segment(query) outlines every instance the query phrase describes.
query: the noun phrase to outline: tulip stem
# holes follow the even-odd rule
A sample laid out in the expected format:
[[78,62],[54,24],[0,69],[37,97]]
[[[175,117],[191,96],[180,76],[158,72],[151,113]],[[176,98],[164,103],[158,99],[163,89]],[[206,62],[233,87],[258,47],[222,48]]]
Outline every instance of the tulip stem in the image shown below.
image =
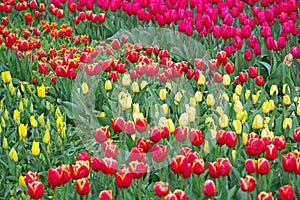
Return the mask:
[[126,193],[124,188],[123,191],[123,200],[126,200]]
[[141,194],[141,186],[142,182],[141,184],[141,178],[139,178],[138,181],[138,199],[141,200],[142,199]]

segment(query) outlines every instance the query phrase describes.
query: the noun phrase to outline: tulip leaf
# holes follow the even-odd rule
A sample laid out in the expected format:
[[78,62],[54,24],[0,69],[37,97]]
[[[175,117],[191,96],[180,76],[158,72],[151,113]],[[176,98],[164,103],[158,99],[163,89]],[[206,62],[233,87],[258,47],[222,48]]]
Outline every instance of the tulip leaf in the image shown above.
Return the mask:
[[270,64],[263,61],[259,61],[260,65],[261,63],[263,67],[267,69],[268,73],[269,76],[271,72],[271,65]]

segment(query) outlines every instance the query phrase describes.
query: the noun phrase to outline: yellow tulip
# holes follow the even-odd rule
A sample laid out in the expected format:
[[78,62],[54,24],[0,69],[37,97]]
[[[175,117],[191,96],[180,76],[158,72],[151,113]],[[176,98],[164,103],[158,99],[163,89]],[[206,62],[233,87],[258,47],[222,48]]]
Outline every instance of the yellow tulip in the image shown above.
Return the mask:
[[254,130],[258,129],[262,129],[263,127],[263,119],[261,115],[257,114],[254,118],[252,125],[252,129],[256,129]]
[[191,97],[193,98],[190,98],[189,104],[194,107],[198,106],[197,105],[197,103],[195,97]]
[[19,110],[14,110],[13,118],[16,124],[19,124],[20,122],[20,114]]
[[38,118],[38,122],[43,128],[45,126],[44,113],[42,113]]
[[285,94],[289,94],[290,93],[290,89],[289,85],[285,84],[283,86],[282,93]]
[[292,121],[293,123],[292,118],[284,118],[283,122],[283,126],[282,126],[284,130],[288,128],[291,129],[292,127]]
[[229,123],[229,119],[227,115],[225,114],[221,115],[221,117],[219,119],[219,123],[220,127],[224,129],[225,128],[227,128]]
[[169,110],[168,104],[165,104],[161,105],[162,110],[163,110],[165,115],[169,114],[168,113],[168,108]]
[[166,91],[165,87],[163,90],[162,88],[159,92],[159,96],[162,101],[166,100],[167,89]]
[[272,85],[270,89],[270,95],[273,96],[273,94],[279,95],[278,94],[278,89],[277,85]]
[[262,108],[262,112],[266,114],[270,112],[271,110],[271,106],[269,102],[270,101],[267,101],[263,103]]
[[140,91],[139,86],[137,82],[133,82],[132,85],[132,90],[134,93],[138,93]]
[[244,132],[242,134],[242,139],[243,145],[245,145],[248,139],[248,134]]
[[6,108],[3,114],[3,116],[4,120],[8,120],[9,118],[9,114],[7,109]]
[[104,87],[105,85],[105,90],[108,91],[110,91],[112,88],[112,82],[110,80],[106,80],[105,83]]
[[254,105],[258,102],[260,95],[254,94],[252,94],[252,102]]
[[131,79],[129,74],[124,74],[122,78],[122,86],[125,87],[129,86],[131,82]]
[[167,82],[165,86],[167,88],[168,88],[171,92],[173,88],[172,89],[172,84],[169,82]]
[[9,91],[12,96],[14,96],[15,92],[15,88],[12,83],[11,81],[8,86]]
[[18,130],[19,136],[21,140],[25,140],[25,139],[27,135],[27,127],[28,125],[27,124],[25,125],[21,123],[19,126]]
[[272,141],[274,137],[274,132],[270,131],[267,127],[263,129],[262,128],[261,137],[262,138],[269,137]]
[[140,85],[141,89],[144,89],[148,84],[148,82],[146,81],[142,81]]
[[57,107],[55,111],[55,116],[56,118],[60,116],[62,116],[61,112],[59,107]]
[[1,117],[1,124],[2,128],[6,128],[6,123],[3,117]]
[[20,89],[24,94],[25,89],[23,84],[21,82],[20,84]]
[[300,103],[298,103],[296,111],[297,116],[300,116]]
[[9,153],[9,155],[10,159],[16,163],[18,162],[18,156],[16,150],[13,148],[12,148]]
[[3,137],[3,144],[2,142],[3,149],[7,149],[8,148],[8,144],[7,139],[6,137]]
[[230,76],[226,74],[227,75],[224,75],[222,79],[223,79],[223,85],[225,86],[229,86],[231,82]]
[[239,85],[237,85],[235,89],[235,93],[239,96],[241,96],[242,92],[242,87],[239,83]]
[[224,112],[221,106],[217,106],[217,107],[216,111],[220,114],[218,115],[223,115],[224,113]]
[[286,105],[287,106],[291,104],[291,100],[289,94],[288,96],[287,94],[283,96],[283,101],[284,105]]
[[209,126],[211,125],[209,124],[214,124],[214,121],[212,117],[207,117],[205,121],[205,123]]
[[202,100],[202,93],[199,91],[198,90],[195,94],[196,103],[197,102],[201,102]]
[[234,163],[236,160],[236,154],[237,154],[236,150],[232,150],[231,152],[233,161]]
[[245,92],[245,99],[248,100],[251,92],[248,88]]
[[34,156],[39,156],[40,152],[39,142],[33,141],[32,146],[31,154]]
[[46,129],[45,132],[43,139],[43,143],[47,145],[50,143],[50,139],[51,137],[49,129]]
[[38,97],[43,98],[46,96],[46,92],[44,84],[43,85],[43,82],[41,86],[37,86],[37,93]]
[[101,112],[99,115],[100,118],[102,118],[106,116],[105,112]]
[[136,103],[134,104],[133,105],[133,113],[139,113],[140,111],[139,105],[140,104]]
[[206,84],[206,80],[204,75],[201,73],[198,80],[198,85],[202,85],[201,86]]
[[38,124],[38,123],[34,116],[30,116],[30,123],[33,128],[37,128]]
[[120,102],[123,111],[126,110],[130,109],[132,104],[132,100],[131,96],[128,92],[124,93],[125,92],[120,92],[119,95],[118,100],[119,98],[119,104]]
[[0,135],[1,135],[3,131],[1,125],[0,128]]
[[234,104],[234,111],[237,113],[243,111],[243,106],[241,102],[242,101],[237,100],[239,101],[235,101]]
[[229,102],[229,98],[228,94],[224,92],[222,95],[222,96],[225,100]]
[[205,154],[208,154],[210,151],[209,143],[208,140],[205,140],[204,146],[204,150]]
[[19,186],[26,186],[26,182],[25,181],[24,176],[21,175],[18,180]]
[[12,81],[12,77],[11,76],[10,71],[5,71],[1,73],[2,79],[3,82],[6,83],[10,83]]
[[21,93],[19,89],[17,91],[17,97],[20,98],[21,98]]
[[82,92],[83,94],[87,94],[89,91],[89,87],[87,83],[85,82],[83,82],[81,86]]
[[167,119],[165,123],[165,124],[169,130],[170,133],[173,133],[175,130],[175,126],[172,120],[173,119]]
[[189,122],[189,120],[188,113],[185,112],[181,114],[179,118],[179,125],[182,126],[188,126]]
[[215,105],[215,101],[214,96],[213,94],[209,94],[207,95],[206,104],[209,106],[214,106]]
[[174,100],[175,105],[178,105],[181,100],[182,96],[182,93],[181,92],[177,92],[175,96],[175,102]]
[[232,96],[233,102],[239,101],[240,99],[240,97],[236,94],[234,93]]
[[186,103],[186,111],[188,115],[188,118],[189,122],[194,122],[196,117],[196,108],[188,105]]
[[30,114],[33,114],[34,110],[33,103],[31,103],[29,110]]
[[233,123],[233,125],[237,134],[241,134],[242,132],[242,124],[240,120],[234,120]]

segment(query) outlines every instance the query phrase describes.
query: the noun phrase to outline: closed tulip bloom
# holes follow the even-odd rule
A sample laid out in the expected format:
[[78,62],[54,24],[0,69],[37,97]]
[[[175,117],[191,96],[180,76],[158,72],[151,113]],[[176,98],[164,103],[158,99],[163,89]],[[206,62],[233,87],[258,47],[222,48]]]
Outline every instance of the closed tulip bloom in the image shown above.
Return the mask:
[[245,168],[247,173],[250,174],[255,173],[256,171],[257,161],[252,159],[247,159],[245,163]]
[[132,85],[132,89],[133,93],[139,93],[140,89],[139,90],[139,86],[137,82],[133,82]]
[[31,154],[34,156],[39,156],[40,152],[39,142],[33,141],[32,145],[32,149]]
[[230,77],[230,76],[226,74],[226,75],[223,76],[223,85],[225,86],[229,86],[231,82]]
[[201,102],[202,100],[202,96],[203,96],[201,92],[199,91],[198,90],[195,94],[196,103],[197,102]]
[[186,103],[186,111],[188,115],[188,118],[189,122],[194,122],[196,118],[196,108],[188,105]]
[[215,105],[215,101],[214,96],[213,94],[208,94],[207,96],[206,103],[209,107],[210,105],[210,107]]
[[16,163],[18,162],[18,156],[16,151],[15,148],[12,148],[9,153],[9,155],[10,159]]
[[263,158],[259,158],[257,162],[256,171],[259,174],[264,175],[269,173],[270,169],[270,164],[267,159]]
[[292,186],[290,185],[285,185],[279,188],[279,195],[281,200],[294,200],[294,191]]
[[289,106],[291,104],[291,100],[289,94],[288,96],[287,94],[283,96],[283,101],[284,105]]
[[228,127],[229,123],[229,119],[227,115],[225,114],[221,115],[221,117],[219,119],[219,124],[221,128],[225,128]]
[[83,82],[81,86],[81,89],[83,94],[87,94],[89,91],[89,87],[87,83],[85,82]]
[[159,181],[155,183],[153,187],[153,189],[155,193],[158,197],[163,197],[167,195],[168,193],[169,195],[170,189],[170,184],[167,182],[166,182]]
[[110,91],[112,88],[112,84],[111,80],[107,80],[106,79],[105,83],[104,87],[105,85],[105,90]]
[[257,130],[258,129],[262,129],[263,127],[263,119],[261,115],[257,114],[254,118],[252,125],[252,129]]
[[38,124],[38,123],[34,116],[30,116],[30,123],[33,128],[37,128]]
[[216,193],[216,188],[214,182],[211,180],[207,180],[203,183],[202,187],[202,191],[205,196],[210,197],[214,196]]
[[76,181],[76,190],[79,195],[88,195],[90,191],[90,184],[88,179],[86,178],[82,178],[77,180]]
[[278,156],[278,150],[276,146],[272,144],[270,144],[266,146],[266,158],[269,160],[275,160]]
[[293,137],[295,141],[300,142],[300,127],[299,127],[295,129],[294,132]]
[[284,130],[288,128],[291,129],[292,127],[292,122],[293,124],[292,118],[284,118],[282,127],[283,127]]
[[43,82],[41,86],[37,86],[37,93],[38,97],[43,98],[47,95],[46,94],[44,83],[43,85]]
[[278,95],[278,89],[277,85],[272,85],[270,89],[270,95],[272,96],[275,95],[273,94]]
[[242,86],[241,85],[237,85],[235,89],[235,93],[239,96],[241,96],[242,92]]
[[159,92],[159,96],[162,101],[166,100],[167,91],[164,87],[164,89],[161,89]]
[[20,175],[22,176],[19,176],[18,182],[20,186],[26,186],[26,184],[24,176]]
[[28,183],[27,187],[29,196],[33,199],[39,199],[43,197],[44,193],[44,188],[43,184],[39,181],[34,181],[30,183]]
[[300,116],[300,103],[298,103],[296,110],[297,117],[298,116]]
[[18,130],[19,134],[21,140],[25,140],[25,139],[27,135],[27,127],[28,125],[27,124],[25,125],[21,123],[19,126]]
[[127,168],[124,169],[115,174],[115,178],[116,184],[119,188],[127,188],[131,185],[132,181],[132,175]]
[[273,200],[274,199],[271,192],[267,193],[268,192],[262,192],[257,196],[256,200]]
[[254,177],[248,175],[247,174],[245,178],[240,178],[240,186],[242,191],[247,192],[251,192],[255,190],[256,188],[256,181]]
[[10,71],[5,71],[1,73],[2,81],[5,83],[10,83],[12,81],[12,77],[11,76]]
[[237,134],[241,134],[242,132],[242,124],[240,120],[234,120],[233,123],[233,125]]
[[112,195],[112,190],[104,190],[100,192],[98,198],[98,200],[114,200],[113,193]]
[[178,105],[182,98],[182,93],[181,92],[177,92],[175,95],[174,100],[175,105]]
[[245,92],[245,99],[248,100],[251,92],[248,88]]
[[201,72],[198,80],[198,85],[201,85],[202,86],[206,84],[206,78],[205,77]]
[[14,110],[13,118],[16,124],[19,124],[20,122],[20,111],[18,110]]
[[129,74],[124,74],[122,78],[122,86],[125,87],[129,86],[131,82],[131,79]]
[[289,94],[290,92],[290,88],[288,84],[284,84],[282,89],[282,93],[285,94]]

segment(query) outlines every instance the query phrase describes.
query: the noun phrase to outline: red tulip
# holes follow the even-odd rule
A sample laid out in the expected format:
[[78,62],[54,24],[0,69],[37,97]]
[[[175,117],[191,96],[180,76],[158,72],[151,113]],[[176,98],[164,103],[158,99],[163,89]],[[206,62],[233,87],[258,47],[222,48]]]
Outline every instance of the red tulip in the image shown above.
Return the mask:
[[168,137],[170,133],[168,127],[164,126],[160,128],[161,132],[162,138],[168,138]]
[[90,156],[89,153],[85,152],[81,152],[77,157],[78,162],[79,160],[88,161],[90,160]]
[[141,139],[140,137],[137,141],[137,145],[136,145],[140,150],[141,148],[142,152],[146,153],[150,150],[152,142],[152,141],[145,139],[141,137]]
[[286,141],[284,136],[282,135],[280,136],[275,136],[274,139],[273,144],[278,148],[276,149],[281,150],[285,148],[286,146]]
[[28,171],[30,172],[27,172],[25,177],[24,180],[27,186],[30,182],[31,183],[35,181],[40,181],[40,177],[38,173],[36,172]]
[[90,184],[88,179],[87,178],[84,178],[76,180],[76,190],[79,195],[88,195],[88,194],[90,191]]
[[248,175],[247,174],[245,178],[240,178],[240,186],[242,191],[247,192],[251,192],[255,190],[256,188],[256,181],[254,177]]
[[39,181],[34,181],[30,183],[28,183],[27,187],[29,196],[33,199],[39,199],[43,197],[44,193],[44,188],[43,184]]
[[120,132],[124,131],[125,127],[125,122],[123,118],[122,117],[118,117],[118,118],[111,119],[111,123],[113,128],[115,132]]
[[215,72],[214,75],[214,82],[218,83],[222,82],[223,78],[223,75],[217,72]]
[[213,178],[219,178],[220,176],[219,172],[218,171],[218,166],[216,162],[208,162],[208,171],[209,175]]
[[244,72],[239,72],[238,77],[239,75],[239,81],[242,83],[246,82],[248,79],[247,74]]
[[193,172],[194,173],[198,175],[202,174],[205,170],[205,163],[203,159],[195,159],[192,164]]
[[271,192],[267,193],[268,192],[262,192],[257,196],[256,200],[273,200],[274,199]]
[[120,43],[118,39],[113,39],[112,43],[111,44],[112,48],[115,50],[121,49],[120,48]]
[[117,161],[112,158],[105,158],[101,161],[103,161],[102,172],[105,174],[112,175],[116,173],[118,168],[118,164]]
[[270,144],[266,146],[266,158],[269,160],[275,160],[278,156],[278,150],[276,146],[272,144]]
[[102,168],[103,162],[100,158],[96,157],[92,157],[94,158],[91,158],[90,162],[91,164],[92,170],[96,172],[100,171]]
[[287,185],[283,186],[279,188],[279,192],[280,200],[294,200],[294,191],[291,185]]
[[249,159],[247,159],[245,163],[245,168],[247,173],[250,174],[254,173],[256,172],[257,160]]
[[220,145],[221,145],[225,144],[226,140],[226,131],[224,130],[220,130],[217,132],[216,139],[216,143]]
[[265,145],[263,141],[261,139],[257,138],[251,138],[247,140],[245,147],[246,147],[245,149],[247,154],[251,156],[256,156],[260,154],[264,151]]
[[82,161],[78,161],[73,165],[71,166],[71,170],[72,178],[76,180],[79,179],[83,178],[88,176],[90,171],[89,165],[89,161],[85,161],[81,160]]
[[157,127],[152,127],[154,128],[150,128],[150,140],[153,142],[159,142],[162,137],[161,130]]
[[195,59],[194,62],[195,69],[201,70],[205,69],[205,65],[206,66],[203,58],[199,59]]
[[174,156],[171,161],[171,169],[174,173],[179,174],[183,172],[185,171],[183,170],[187,167],[188,161],[188,160],[185,156],[181,155],[176,155],[178,156]]
[[116,82],[118,79],[118,72],[116,71],[112,71],[111,70],[109,79],[113,81],[114,82]]
[[218,64],[216,59],[211,59],[208,61],[208,65],[209,69],[213,71],[218,69]]
[[116,184],[119,188],[127,188],[131,185],[132,181],[132,175],[129,171],[129,170],[125,168],[125,169],[122,170],[115,174],[115,178]]
[[228,63],[225,65],[225,69],[228,74],[230,74],[234,72],[235,68],[234,64],[232,63]]
[[235,132],[231,131],[227,131],[225,134],[225,142],[226,146],[231,147],[232,147],[236,146],[237,142],[237,134]]
[[300,142],[300,127],[299,127],[295,129],[294,132],[293,137],[295,141]]
[[147,129],[148,123],[146,118],[138,118],[136,121],[136,128],[139,133],[142,133],[146,131]]
[[100,144],[104,142],[109,138],[110,138],[110,135],[109,126],[105,126],[104,128],[103,126],[99,128],[95,131],[94,136],[95,140],[100,143]]
[[53,187],[61,186],[63,184],[62,175],[62,170],[60,169],[56,169],[50,168],[48,171],[48,184]]
[[112,195],[112,190],[104,190],[100,192],[98,198],[98,200],[114,200],[113,193]]
[[189,178],[190,176],[193,172],[192,164],[190,163],[188,163],[186,168],[184,168],[182,174],[181,172],[181,177],[184,178]]
[[228,158],[217,158],[216,163],[218,174],[218,175],[222,176],[226,176],[229,175],[229,174],[231,170],[231,165]]
[[152,148],[152,157],[155,162],[163,162],[166,158],[168,154],[168,147],[163,145],[157,145],[159,144],[155,145]]
[[289,172],[293,172],[295,171],[296,163],[296,158],[294,154],[290,153],[286,154],[285,153],[282,157],[282,167],[284,171]]
[[146,153],[143,152],[142,149],[141,149],[137,147],[133,147],[135,148],[132,148],[129,155],[130,161],[134,161],[136,160],[140,162],[146,163]]
[[264,77],[265,76],[257,76],[256,79],[256,84],[259,86],[263,86],[265,82]]
[[107,145],[104,150],[105,156],[107,158],[111,158],[116,159],[118,155],[118,146],[114,144],[109,144],[111,145]]
[[194,129],[192,129],[189,135],[189,139],[192,145],[197,146],[201,145],[201,143],[202,145],[204,141],[204,137],[202,131]]
[[155,194],[159,197],[163,197],[167,195],[170,191],[170,184],[167,182],[158,181],[157,183],[156,181],[153,187]]
[[188,199],[186,193],[184,191],[177,189],[172,193],[176,196],[177,200],[187,200]]
[[257,162],[256,171],[259,174],[264,175],[269,173],[270,169],[270,164],[267,159],[263,158],[259,158]]
[[188,127],[186,127],[180,126],[182,127],[177,127],[175,130],[174,135],[177,141],[182,142],[186,140],[187,139],[188,131]]
[[136,161],[131,161],[128,166],[129,166],[129,169],[132,174],[133,178],[140,178],[146,175],[147,174],[148,166],[148,165],[142,162]]
[[225,51],[222,51],[218,52],[216,56],[218,64],[222,64],[224,67],[227,63],[227,59],[226,52]]
[[249,77],[252,78],[256,78],[258,75],[258,67],[253,67],[252,65],[250,68],[249,66],[248,73]]
[[216,193],[216,188],[214,182],[211,180],[207,180],[203,183],[202,187],[202,191],[205,196],[210,197],[214,196]]

